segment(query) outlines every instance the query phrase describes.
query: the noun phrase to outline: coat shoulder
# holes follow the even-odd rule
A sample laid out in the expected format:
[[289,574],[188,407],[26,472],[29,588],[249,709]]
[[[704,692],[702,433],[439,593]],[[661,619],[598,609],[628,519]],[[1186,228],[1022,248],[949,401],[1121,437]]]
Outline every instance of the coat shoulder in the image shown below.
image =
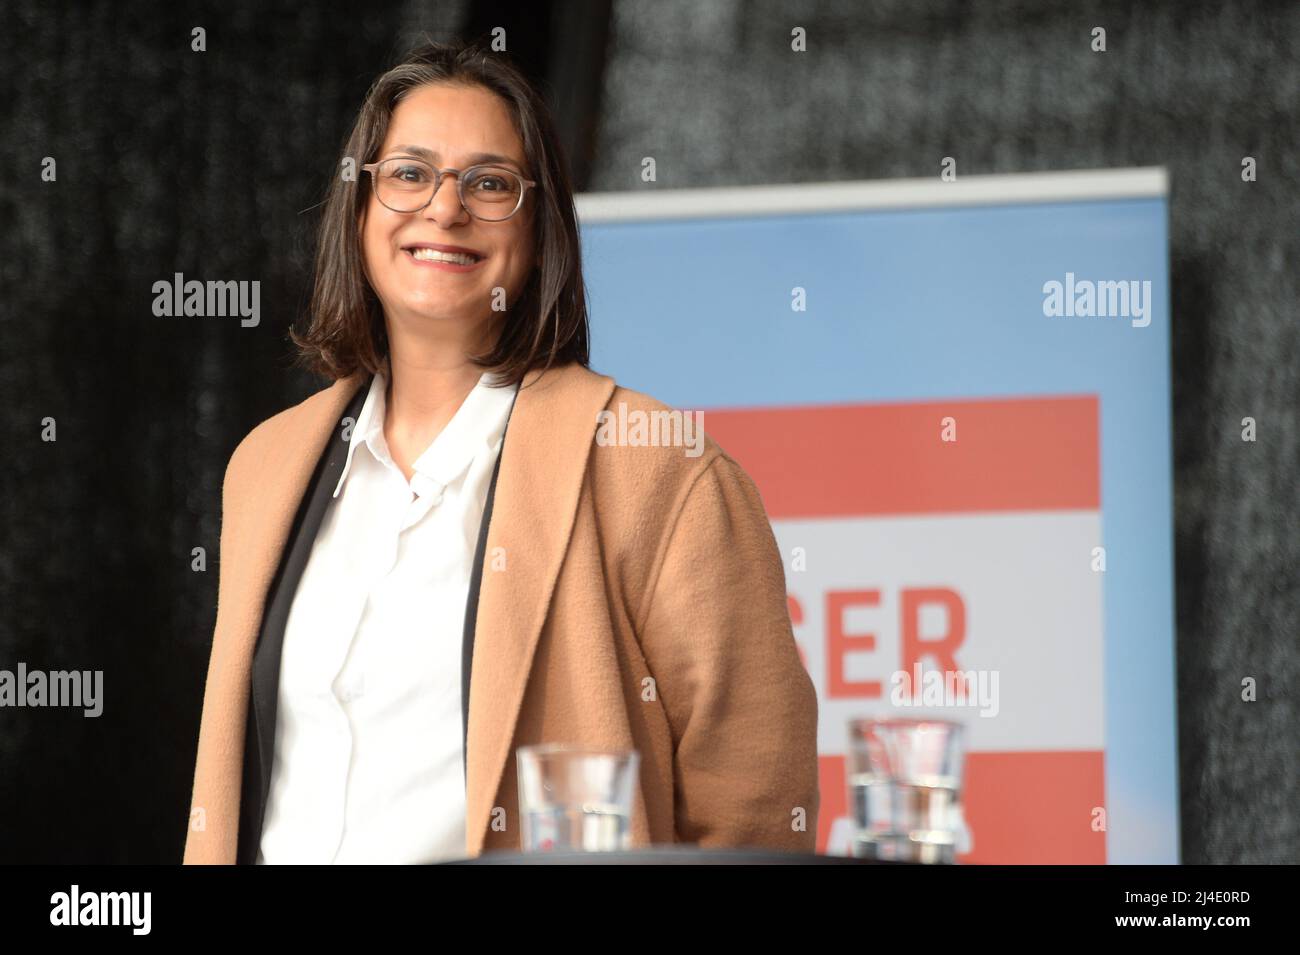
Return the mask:
[[598,415],[592,461],[599,480],[614,485],[619,494],[659,507],[680,500],[704,474],[739,467],[707,432],[705,412],[697,409],[675,408],[646,393],[616,384],[607,403]]

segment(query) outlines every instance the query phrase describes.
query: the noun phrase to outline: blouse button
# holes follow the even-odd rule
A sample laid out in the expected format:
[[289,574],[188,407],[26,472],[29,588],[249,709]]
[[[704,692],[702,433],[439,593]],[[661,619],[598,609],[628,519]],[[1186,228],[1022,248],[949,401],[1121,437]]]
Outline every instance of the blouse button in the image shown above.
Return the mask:
[[353,676],[340,683],[336,691],[336,695],[339,700],[343,702],[352,702],[360,698],[364,693],[364,682],[362,676]]

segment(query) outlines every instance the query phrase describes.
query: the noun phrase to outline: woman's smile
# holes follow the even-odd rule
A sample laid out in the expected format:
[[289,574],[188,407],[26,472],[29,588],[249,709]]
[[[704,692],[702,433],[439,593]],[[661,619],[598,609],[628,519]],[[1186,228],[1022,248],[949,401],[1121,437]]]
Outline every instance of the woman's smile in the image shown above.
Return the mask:
[[459,272],[469,272],[475,270],[487,258],[480,253],[458,246],[449,246],[430,243],[416,243],[402,247],[402,252],[415,266],[423,268],[436,268],[444,271]]

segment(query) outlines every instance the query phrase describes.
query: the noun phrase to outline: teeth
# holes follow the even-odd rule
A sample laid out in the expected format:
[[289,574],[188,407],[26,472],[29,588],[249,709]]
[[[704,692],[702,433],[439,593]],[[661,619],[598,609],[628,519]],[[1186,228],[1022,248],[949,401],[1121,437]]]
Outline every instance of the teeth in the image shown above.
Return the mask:
[[411,250],[412,256],[417,260],[446,262],[456,264],[469,265],[477,261],[477,257],[463,253],[449,253],[427,248],[416,248]]

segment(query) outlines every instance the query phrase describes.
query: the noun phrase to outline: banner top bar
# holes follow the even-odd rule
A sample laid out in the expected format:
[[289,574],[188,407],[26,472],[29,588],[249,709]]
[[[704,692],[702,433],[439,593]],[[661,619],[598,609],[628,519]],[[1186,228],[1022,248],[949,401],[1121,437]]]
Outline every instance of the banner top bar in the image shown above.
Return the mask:
[[1109,199],[1162,198],[1168,195],[1168,175],[1166,167],[1138,167],[1109,170],[1090,170],[961,176],[950,182],[932,178],[841,181],[720,188],[664,189],[579,194],[575,199],[579,218],[583,224],[671,219],[697,219],[935,207],[995,205]]

